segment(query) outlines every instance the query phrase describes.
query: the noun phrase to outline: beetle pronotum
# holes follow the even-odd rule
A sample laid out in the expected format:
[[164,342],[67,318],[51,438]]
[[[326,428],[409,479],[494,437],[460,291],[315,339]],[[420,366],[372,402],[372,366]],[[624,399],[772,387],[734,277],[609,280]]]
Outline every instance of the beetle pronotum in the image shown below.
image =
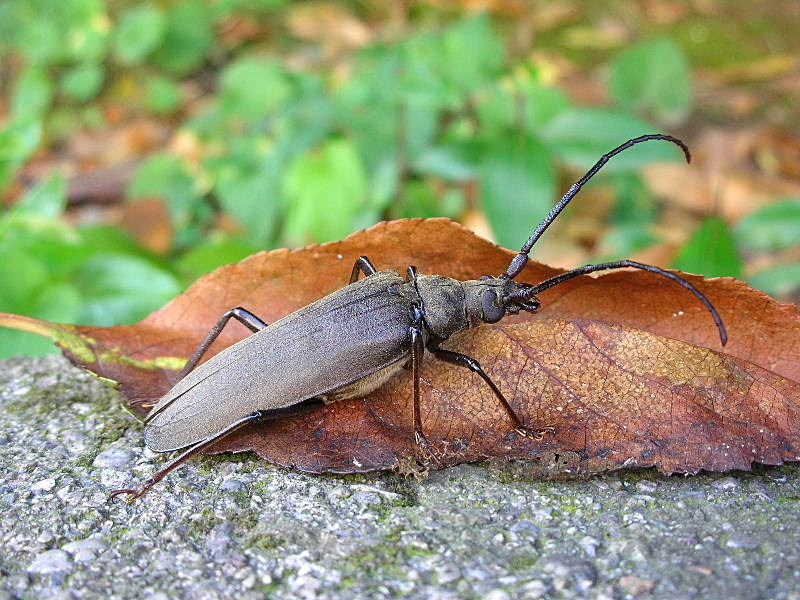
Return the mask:
[[[413,376],[413,422],[416,443],[425,453],[432,454],[423,430],[420,407],[420,366],[424,352],[477,373],[491,389],[507,415],[511,427],[517,434],[540,439],[550,428],[525,425],[496,384],[473,358],[441,347],[442,343],[458,331],[501,320],[507,313],[534,312],[541,306],[537,294],[575,277],[594,272],[628,267],[645,270],[668,278],[690,291],[707,307],[718,329],[723,346],[728,338],[720,314],[704,294],[679,275],[654,266],[626,260],[584,266],[552,277],[535,285],[514,281],[526,266],[533,245],[588,180],[595,175],[610,158],[636,144],[650,140],[666,140],[679,146],[690,161],[687,145],[670,135],[654,134],[633,138],[602,156],[592,168],[570,188],[555,207],[542,220],[502,274],[464,282],[438,275],[423,275],[410,265],[406,280],[393,270],[378,271],[365,255],[356,259],[348,285],[269,325],[241,306],[225,312],[181,370],[176,385],[157,402],[145,419],[145,444],[154,451],[165,452],[188,448],[138,488],[117,490],[111,495],[128,494],[133,501],[188,458],[244,426],[263,419],[290,416],[317,404],[366,395],[410,363]],[[254,332],[197,367],[199,361],[232,317]],[[295,369],[293,357],[314,356],[314,369]]]

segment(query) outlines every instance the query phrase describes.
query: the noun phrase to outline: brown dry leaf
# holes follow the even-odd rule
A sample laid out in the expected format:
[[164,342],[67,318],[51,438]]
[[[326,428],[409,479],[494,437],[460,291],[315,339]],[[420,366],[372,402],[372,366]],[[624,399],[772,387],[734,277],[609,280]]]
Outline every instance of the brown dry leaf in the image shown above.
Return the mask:
[[[533,427],[554,426],[557,432],[541,441],[516,437],[492,393],[474,373],[427,357],[422,366],[422,424],[437,456],[430,466],[439,467],[487,457],[539,459],[530,463],[537,474],[588,473],[627,466],[656,466],[666,473],[749,468],[753,461],[770,464],[800,459],[800,319],[794,306],[783,305],[733,279],[688,278],[711,298],[728,326],[730,341],[723,351],[710,315],[690,293],[664,278],[638,271],[575,279],[541,294],[542,310],[536,315],[516,317],[455,335],[445,346],[478,358],[526,423]],[[141,415],[141,403],[155,400],[170,388],[178,368],[224,311],[240,304],[270,322],[344,285],[357,256],[367,254],[378,268],[404,269],[415,264],[424,273],[437,273],[461,279],[503,273],[513,253],[496,247],[448,219],[386,222],[341,241],[294,251],[282,250],[260,253],[203,277],[181,296],[137,325],[104,328],[55,325],[7,314],[0,323],[52,335],[73,361],[117,382]],[[254,450],[271,461],[307,471],[353,472],[392,467],[411,456],[418,456],[411,420],[412,380],[404,371],[370,396],[329,405],[300,416],[254,425],[217,444],[213,451]],[[533,283],[559,271],[533,262],[519,279]],[[212,353],[248,335],[238,324],[227,327]]]

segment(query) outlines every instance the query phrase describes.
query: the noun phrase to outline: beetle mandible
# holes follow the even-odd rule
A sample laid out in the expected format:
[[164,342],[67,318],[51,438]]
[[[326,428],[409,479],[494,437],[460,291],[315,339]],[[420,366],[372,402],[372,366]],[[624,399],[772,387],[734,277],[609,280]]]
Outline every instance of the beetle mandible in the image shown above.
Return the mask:
[[[413,375],[413,422],[416,443],[427,455],[433,455],[424,434],[420,408],[420,365],[425,350],[441,360],[472,370],[484,380],[506,412],[511,428],[519,435],[541,439],[550,427],[531,427],[522,421],[498,387],[474,358],[440,347],[453,333],[485,323],[497,323],[507,314],[539,310],[538,293],[578,276],[598,271],[630,267],[644,270],[669,278],[695,295],[707,308],[716,324],[723,346],[728,338],[719,312],[702,292],[677,274],[653,266],[625,260],[584,266],[555,276],[534,285],[514,281],[526,266],[533,245],[588,180],[612,157],[634,145],[649,140],[666,140],[680,147],[689,162],[689,150],[681,140],[661,133],[634,137],[601,157],[567,192],[541,222],[502,274],[464,282],[438,275],[423,275],[410,265],[405,279],[393,270],[378,271],[365,255],[355,261],[348,285],[269,325],[240,306],[225,313],[185,364],[174,387],[159,400],[145,418],[144,443],[157,453],[187,449],[138,488],[115,490],[110,497],[126,493],[131,501],[139,497],[185,460],[246,425],[261,420],[294,415],[318,404],[367,395],[409,364]],[[254,332],[197,367],[199,361],[232,317]],[[294,356],[314,356],[314,369],[294,369]]]

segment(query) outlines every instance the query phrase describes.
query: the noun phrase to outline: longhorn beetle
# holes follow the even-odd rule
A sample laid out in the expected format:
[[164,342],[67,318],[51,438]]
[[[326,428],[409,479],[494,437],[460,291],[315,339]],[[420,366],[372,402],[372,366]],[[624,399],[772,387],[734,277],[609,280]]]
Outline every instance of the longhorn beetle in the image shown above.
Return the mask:
[[[650,140],[666,140],[679,146],[689,162],[691,153],[683,142],[669,135],[654,134],[633,138],[602,156],[590,170],[574,184],[546,216],[511,261],[506,272],[496,277],[485,275],[478,280],[460,281],[443,276],[419,274],[415,267],[408,266],[406,280],[392,270],[378,271],[366,255],[356,259],[348,285],[269,325],[242,307],[231,309],[220,318],[179,373],[177,384],[157,402],[144,421],[145,445],[157,452],[187,449],[138,488],[115,490],[110,497],[126,493],[132,502],[187,459],[244,426],[258,421],[297,414],[317,405],[368,394],[410,363],[413,376],[413,421],[416,443],[427,455],[432,453],[423,431],[420,407],[420,366],[425,350],[438,359],[472,370],[484,380],[506,412],[511,428],[519,435],[541,439],[550,427],[532,427],[523,423],[501,391],[474,358],[440,347],[452,334],[471,327],[500,321],[507,313],[534,312],[541,306],[537,294],[575,277],[598,271],[630,267],[665,276],[690,291],[704,304],[716,324],[723,346],[728,339],[721,317],[706,295],[680,276],[657,267],[626,260],[589,265],[560,274],[534,285],[514,281],[527,265],[530,249],[576,194],[610,158],[636,144]],[[232,317],[254,332],[197,367],[199,361]],[[314,357],[314,368],[296,369],[296,357]]]

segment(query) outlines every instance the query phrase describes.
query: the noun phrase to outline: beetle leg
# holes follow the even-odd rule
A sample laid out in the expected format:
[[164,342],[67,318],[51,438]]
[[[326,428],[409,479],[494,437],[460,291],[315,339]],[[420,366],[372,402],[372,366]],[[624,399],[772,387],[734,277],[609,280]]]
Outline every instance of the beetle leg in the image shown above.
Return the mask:
[[324,399],[317,397],[312,397],[297,404],[282,408],[266,410],[259,410],[233,423],[221,431],[213,434],[188,448],[154,475],[137,488],[115,490],[109,496],[109,500],[121,494],[129,494],[128,502],[132,502],[143,495],[152,487],[188,459],[206,449],[222,439],[237,431],[243,427],[261,420],[281,419],[305,414],[324,405]]
[[177,381],[186,376],[197,364],[211,345],[221,333],[228,321],[233,318],[241,323],[253,332],[257,332],[266,327],[268,324],[249,311],[241,307],[237,307],[225,312],[214,327],[210,331],[189,359],[184,367],[177,376]]
[[252,423],[265,417],[266,413],[262,411],[255,412],[235,422],[221,431],[202,440],[189,448],[137,488],[115,490],[109,496],[109,500],[121,494],[129,495],[128,502],[132,502],[143,495],[152,487],[188,459],[225,437],[233,433],[248,424]]
[[359,274],[362,273],[366,276],[374,274],[378,271],[371,262],[368,257],[362,255],[356,260],[352,270],[349,282],[351,284],[358,280]]
[[426,348],[438,359],[467,368],[480,375],[492,390],[505,410],[512,423],[513,429],[516,433],[524,437],[530,437],[536,440],[541,440],[546,433],[552,433],[556,430],[552,427],[543,427],[536,429],[532,429],[523,424],[498,387],[484,371],[478,361],[466,355],[438,347],[437,342],[431,341]]
[[423,319],[421,311],[415,307],[414,322],[410,327],[411,343],[411,361],[413,381],[413,418],[415,437],[415,442],[422,450],[424,457],[436,460],[433,449],[423,433],[421,417],[420,396],[420,366],[423,356],[425,347],[424,346],[422,332],[422,325]]

